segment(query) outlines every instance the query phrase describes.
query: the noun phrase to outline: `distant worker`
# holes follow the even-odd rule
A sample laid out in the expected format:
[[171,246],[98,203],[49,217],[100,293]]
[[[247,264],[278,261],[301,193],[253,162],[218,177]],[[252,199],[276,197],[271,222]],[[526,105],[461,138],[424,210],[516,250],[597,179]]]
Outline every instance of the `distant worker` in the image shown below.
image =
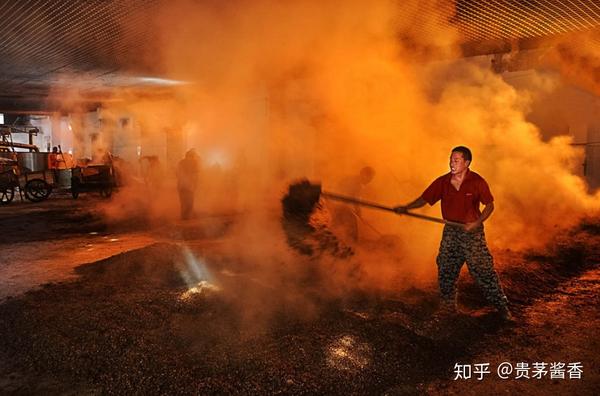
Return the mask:
[[181,208],[181,218],[185,220],[191,218],[193,214],[194,197],[197,186],[199,174],[199,159],[194,149],[191,149],[186,152],[185,158],[178,163],[176,171],[177,181],[177,185]]
[[[494,200],[487,183],[481,176],[469,169],[472,159],[472,153],[467,147],[459,146],[452,150],[450,158],[450,172],[436,179],[423,193],[420,197],[406,205],[396,207],[395,211],[400,214],[404,213],[408,210],[423,207],[426,203],[432,205],[441,200],[442,217],[446,220],[465,224],[463,226],[445,225],[437,259],[439,285],[442,305],[440,312],[444,314],[456,313],[456,286],[462,266],[466,262],[470,273],[482,290],[487,300],[494,306],[505,320],[512,320],[507,300],[494,267],[493,258],[488,249],[485,238],[483,222],[490,217],[494,209]],[[480,211],[480,203],[484,205],[483,211]]]
[[58,146],[57,148],[56,146],[52,148],[52,152],[48,154],[47,160],[48,162],[48,169],[52,171],[53,176],[55,184],[59,182],[59,170],[61,163],[60,152],[59,154]]
[[[347,243],[354,243],[358,242],[360,236],[359,229],[359,222],[361,214],[360,206],[356,205],[352,206],[345,204],[336,204],[332,203],[331,206],[332,226],[338,236],[340,236]],[[371,182],[375,175],[374,169],[368,165],[360,169],[358,174],[353,175],[343,178],[338,185],[337,191],[344,195],[360,199],[365,187]]]
[[162,171],[162,167],[159,158],[155,154],[150,156],[141,157],[140,161],[142,168],[142,175],[145,183],[149,188],[157,190],[161,188],[164,176]]
[[48,154],[48,168],[51,169],[58,169],[59,160],[58,156],[59,156],[58,146],[57,148],[56,146],[52,148],[52,152]]

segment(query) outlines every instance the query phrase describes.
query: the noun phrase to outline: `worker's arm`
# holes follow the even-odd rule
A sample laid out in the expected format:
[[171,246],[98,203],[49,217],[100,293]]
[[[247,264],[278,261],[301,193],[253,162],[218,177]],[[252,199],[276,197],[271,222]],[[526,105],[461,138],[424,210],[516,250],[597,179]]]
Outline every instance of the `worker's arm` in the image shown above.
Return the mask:
[[406,205],[402,206],[398,206],[394,208],[394,211],[399,214],[406,213],[408,210],[422,207],[427,203],[421,196],[410,203]]
[[474,222],[469,223],[465,224],[465,230],[470,231],[471,231],[477,228],[482,225],[484,221],[488,219],[492,213],[494,209],[494,204],[495,203],[491,202],[489,204],[485,205],[483,210],[479,218],[479,219]]

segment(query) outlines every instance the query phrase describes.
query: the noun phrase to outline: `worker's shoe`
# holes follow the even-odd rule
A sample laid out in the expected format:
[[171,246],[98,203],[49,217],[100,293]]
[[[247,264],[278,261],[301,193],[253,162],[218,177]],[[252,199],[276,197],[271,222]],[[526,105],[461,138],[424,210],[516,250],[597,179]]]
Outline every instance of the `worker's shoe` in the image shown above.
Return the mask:
[[503,321],[514,323],[515,322],[515,318],[514,317],[508,308],[509,307],[501,307],[503,308],[498,308],[498,313],[500,317],[501,317]]

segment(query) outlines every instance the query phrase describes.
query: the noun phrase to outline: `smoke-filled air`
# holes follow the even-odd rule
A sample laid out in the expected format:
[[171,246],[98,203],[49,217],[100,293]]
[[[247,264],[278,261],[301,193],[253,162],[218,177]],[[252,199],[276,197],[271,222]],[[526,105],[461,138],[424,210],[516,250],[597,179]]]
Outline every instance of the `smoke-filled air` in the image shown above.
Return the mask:
[[[322,184],[324,190],[344,193],[342,184],[366,166],[374,168],[373,180],[360,191],[360,198],[390,206],[408,203],[419,196],[434,179],[448,172],[450,149],[461,144],[470,147],[474,156],[471,168],[489,181],[497,209],[486,223],[487,238],[494,249],[520,249],[543,246],[557,230],[571,226],[600,206],[600,197],[588,193],[584,180],[574,174],[584,155],[566,136],[544,141],[535,125],[525,119],[534,95],[553,89],[557,75],[541,75],[531,91],[518,91],[490,70],[489,61],[460,59],[458,48],[452,45],[456,32],[433,30],[430,37],[411,36],[411,27],[436,23],[419,19],[419,9],[440,2],[350,1],[236,1],[226,2],[174,2],[160,12],[156,24],[159,40],[150,57],[172,78],[182,82],[171,94],[159,98],[131,96],[105,104],[106,114],[128,111],[148,138],[165,132],[183,135],[186,148],[196,148],[204,165],[196,204],[201,212],[240,214],[230,246],[247,259],[265,265],[283,266],[300,256],[287,246],[281,224],[281,199],[290,184],[302,178]],[[363,270],[359,280],[366,287],[390,287],[400,277],[433,274],[442,225],[362,207],[359,225],[360,238],[353,258]],[[175,189],[173,185],[140,206],[143,197],[136,194],[116,196],[107,213],[116,216],[143,207],[144,214],[161,221],[178,216]],[[417,212],[440,217],[439,204]],[[333,210],[334,204],[323,200],[323,211]]]

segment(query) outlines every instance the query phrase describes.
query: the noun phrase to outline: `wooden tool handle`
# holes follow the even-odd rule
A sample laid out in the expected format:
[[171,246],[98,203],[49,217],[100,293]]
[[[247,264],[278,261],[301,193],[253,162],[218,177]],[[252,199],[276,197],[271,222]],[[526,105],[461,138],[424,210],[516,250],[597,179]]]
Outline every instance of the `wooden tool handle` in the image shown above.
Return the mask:
[[355,198],[334,193],[326,192],[324,191],[320,194],[324,197],[343,202],[355,204],[362,206],[383,210],[405,215],[417,218],[428,221],[449,225],[455,226],[464,227],[464,223],[459,223],[425,215],[408,212],[400,213],[396,212],[394,208],[386,206],[376,203],[362,200]]

